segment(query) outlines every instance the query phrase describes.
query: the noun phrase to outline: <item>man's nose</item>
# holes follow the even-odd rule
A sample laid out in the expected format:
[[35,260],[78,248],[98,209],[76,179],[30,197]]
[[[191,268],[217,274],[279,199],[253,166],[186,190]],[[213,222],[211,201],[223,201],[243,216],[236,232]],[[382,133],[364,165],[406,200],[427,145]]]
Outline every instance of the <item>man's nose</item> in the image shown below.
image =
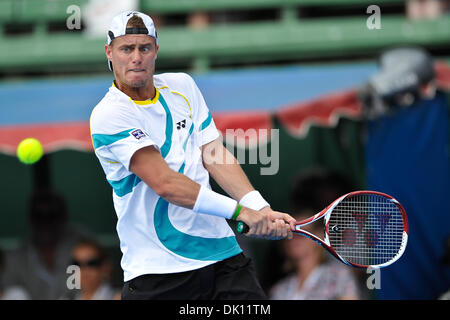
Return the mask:
[[142,61],[142,56],[141,52],[137,49],[135,49],[132,54],[132,62],[136,64],[140,64]]

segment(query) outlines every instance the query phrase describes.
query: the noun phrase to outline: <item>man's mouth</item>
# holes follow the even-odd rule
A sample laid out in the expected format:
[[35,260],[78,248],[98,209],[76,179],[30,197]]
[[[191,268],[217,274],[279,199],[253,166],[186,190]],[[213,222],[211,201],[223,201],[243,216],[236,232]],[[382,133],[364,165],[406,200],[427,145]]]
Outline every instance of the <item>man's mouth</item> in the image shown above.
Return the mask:
[[143,72],[146,70],[144,69],[131,69],[128,71],[135,72]]

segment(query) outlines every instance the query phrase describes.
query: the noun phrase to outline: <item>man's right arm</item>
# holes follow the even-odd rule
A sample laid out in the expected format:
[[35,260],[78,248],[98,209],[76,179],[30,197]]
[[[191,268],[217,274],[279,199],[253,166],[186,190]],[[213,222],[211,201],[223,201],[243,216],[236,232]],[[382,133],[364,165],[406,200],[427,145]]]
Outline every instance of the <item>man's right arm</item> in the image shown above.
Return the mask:
[[[189,209],[193,209],[199,197],[201,185],[186,176],[171,169],[167,164],[157,149],[151,145],[137,150],[133,155],[130,161],[130,170],[133,172],[153,190],[160,196],[169,202]],[[253,226],[252,231],[248,236],[271,239],[291,238],[292,234],[287,230],[284,222],[280,221],[274,222],[275,218],[261,212],[253,210],[243,207],[239,216],[239,220],[245,221],[248,225]],[[210,191],[206,191],[213,195],[212,202],[223,196]],[[206,214],[216,215],[218,214],[207,212],[200,212]],[[216,208],[220,208],[221,204],[218,202]],[[231,199],[227,201],[236,201]]]
[[152,146],[148,146],[138,150],[134,153],[130,161],[130,170],[133,172],[153,190],[160,196],[166,200],[172,203],[189,209],[193,209],[200,189],[200,185],[186,176],[171,169],[156,148]]

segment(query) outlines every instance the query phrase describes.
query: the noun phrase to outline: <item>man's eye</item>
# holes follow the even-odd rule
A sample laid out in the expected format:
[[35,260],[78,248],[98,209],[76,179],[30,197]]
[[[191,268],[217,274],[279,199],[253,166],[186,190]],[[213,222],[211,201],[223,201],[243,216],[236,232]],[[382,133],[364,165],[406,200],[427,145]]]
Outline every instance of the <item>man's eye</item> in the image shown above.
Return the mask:
[[125,47],[121,49],[125,52],[129,52],[131,50],[129,49],[131,48]]
[[150,49],[149,47],[141,47],[141,51],[143,52],[147,52],[151,50]]

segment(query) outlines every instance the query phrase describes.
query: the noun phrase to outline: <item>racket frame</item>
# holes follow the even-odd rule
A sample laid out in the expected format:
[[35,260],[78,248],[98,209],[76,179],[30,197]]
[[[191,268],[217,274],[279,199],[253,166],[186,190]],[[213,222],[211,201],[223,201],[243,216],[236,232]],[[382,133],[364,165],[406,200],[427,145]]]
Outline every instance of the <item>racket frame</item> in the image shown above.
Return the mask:
[[[304,236],[314,241],[320,245],[336,258],[347,265],[358,268],[383,268],[397,261],[403,254],[406,248],[409,230],[406,213],[402,205],[393,197],[384,193],[373,191],[366,191],[357,191],[351,192],[340,197],[320,212],[307,219],[297,222],[294,233],[300,235]],[[338,204],[342,202],[345,198],[363,194],[376,194],[385,197],[395,204],[402,214],[403,226],[402,244],[398,253],[391,259],[383,264],[375,265],[361,265],[347,261],[336,252],[331,245],[329,239],[329,220],[334,209]],[[324,239],[322,240],[317,236],[301,228],[315,222],[323,218],[325,226],[324,231]]]

